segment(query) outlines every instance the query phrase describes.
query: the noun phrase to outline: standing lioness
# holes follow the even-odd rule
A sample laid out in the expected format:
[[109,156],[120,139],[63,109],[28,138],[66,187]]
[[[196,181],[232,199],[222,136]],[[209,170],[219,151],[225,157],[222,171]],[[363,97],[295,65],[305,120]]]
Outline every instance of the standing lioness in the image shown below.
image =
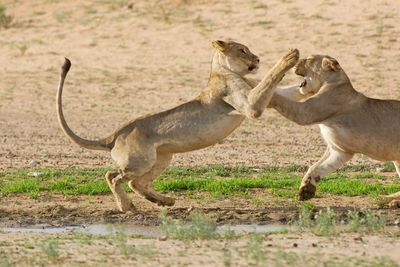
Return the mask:
[[[319,124],[322,136],[327,144],[327,150],[320,160],[309,168],[301,183],[299,195],[301,200],[306,200],[314,197],[316,190],[316,184],[322,176],[326,175],[338,169],[351,159],[355,153],[361,153],[378,160],[387,161],[393,161],[397,172],[400,177],[400,101],[392,100],[382,100],[370,98],[356,91],[353,87],[348,77],[334,58],[321,55],[316,55],[300,60],[295,67],[295,73],[305,78],[301,89],[314,95],[303,102],[299,102],[275,93],[269,105],[287,118],[301,125]],[[400,199],[400,192],[389,196],[392,204],[396,204]]]
[[121,211],[127,211],[134,208],[123,188],[123,182],[129,182],[129,187],[150,201],[163,205],[173,205],[175,200],[157,193],[152,187],[152,182],[169,164],[174,153],[181,153],[206,147],[215,144],[223,139],[239,126],[246,117],[254,118],[260,116],[270,100],[274,89],[286,72],[297,62],[299,55],[298,50],[293,50],[281,59],[257,86],[253,89],[243,76],[258,69],[259,58],[250,52],[246,46],[233,42],[214,41],[213,45],[216,49],[213,59],[209,81],[207,86],[197,98],[167,111],[139,118],[125,125],[106,138],[99,140],[87,140],[78,136],[70,129],[65,120],[62,109],[62,93],[64,81],[71,64],[67,58],[64,64],[58,89],[57,102],[58,118],[63,131],[72,141],[85,148],[111,151],[111,156],[118,166],[120,170],[106,173],[106,179],[111,190]]

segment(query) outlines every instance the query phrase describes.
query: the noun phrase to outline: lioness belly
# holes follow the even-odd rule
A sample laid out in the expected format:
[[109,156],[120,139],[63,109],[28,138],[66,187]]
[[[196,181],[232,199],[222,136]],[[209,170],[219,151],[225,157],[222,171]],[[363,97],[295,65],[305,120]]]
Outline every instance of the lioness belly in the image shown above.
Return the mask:
[[196,122],[189,122],[182,127],[180,131],[173,135],[169,135],[166,139],[162,140],[158,150],[164,150],[173,153],[180,153],[204,148],[215,144],[221,141],[234,131],[241,124],[245,117],[240,115],[215,114]]
[[[319,126],[324,140],[330,145],[345,152],[352,153],[360,153],[377,160],[386,160],[388,161],[400,159],[400,135],[394,133],[394,131],[388,131],[388,129],[380,129],[373,127],[369,130],[364,127],[332,127],[321,124]],[[399,132],[400,130],[400,124],[399,126]]]

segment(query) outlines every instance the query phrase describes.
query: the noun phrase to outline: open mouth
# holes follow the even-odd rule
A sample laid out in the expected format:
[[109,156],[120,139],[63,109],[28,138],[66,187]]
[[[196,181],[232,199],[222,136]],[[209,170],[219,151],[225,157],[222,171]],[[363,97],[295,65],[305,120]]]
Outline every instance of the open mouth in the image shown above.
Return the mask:
[[300,88],[304,88],[307,84],[307,80],[305,79],[304,79],[300,86]]
[[256,65],[252,65],[248,67],[248,70],[251,71],[256,70],[258,67]]

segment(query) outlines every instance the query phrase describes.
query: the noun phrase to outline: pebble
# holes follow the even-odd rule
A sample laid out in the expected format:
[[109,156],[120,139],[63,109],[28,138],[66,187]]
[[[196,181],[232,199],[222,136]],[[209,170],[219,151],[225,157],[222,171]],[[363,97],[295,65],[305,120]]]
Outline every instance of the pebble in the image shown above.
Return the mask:
[[157,239],[160,241],[165,241],[169,238],[166,236],[161,236]]
[[42,173],[34,171],[35,172],[29,172],[27,175],[31,177],[37,177],[42,175]]
[[31,160],[29,163],[29,167],[33,168],[37,166],[39,164],[38,161],[34,160]]

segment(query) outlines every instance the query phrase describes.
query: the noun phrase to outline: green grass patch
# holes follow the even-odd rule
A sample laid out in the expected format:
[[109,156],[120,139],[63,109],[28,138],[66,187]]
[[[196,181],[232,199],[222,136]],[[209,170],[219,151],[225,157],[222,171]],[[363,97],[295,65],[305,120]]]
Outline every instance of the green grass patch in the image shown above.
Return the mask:
[[95,169],[88,169],[70,168],[68,169],[40,169],[34,170],[22,169],[5,172],[0,174],[0,195],[6,195],[14,193],[23,193],[35,198],[43,191],[46,191],[62,193],[66,195],[93,195],[102,194],[110,192],[107,183],[105,182],[104,175],[108,169],[103,168]]
[[[156,190],[164,192],[182,192],[194,198],[197,193],[207,192],[213,197],[227,197],[231,196],[244,197],[252,197],[251,190],[256,189],[269,189],[274,196],[293,199],[297,198],[297,194],[301,179],[306,170],[306,166],[291,165],[284,167],[269,166],[255,167],[229,167],[221,165],[212,165],[208,166],[186,167],[169,167],[154,183]],[[53,192],[68,195],[94,195],[111,193],[104,178],[105,173],[110,169],[106,168],[78,168],[56,169],[43,168],[45,169],[22,169],[10,170],[0,173],[0,195],[5,195],[17,193],[22,193],[35,198],[39,196],[41,192]],[[334,195],[353,196],[375,196],[393,193],[400,190],[400,186],[397,182],[398,178],[373,172],[378,167],[374,166],[352,165],[345,169],[322,178],[318,186],[317,194],[329,193]],[[364,171],[354,171],[355,169]]]

